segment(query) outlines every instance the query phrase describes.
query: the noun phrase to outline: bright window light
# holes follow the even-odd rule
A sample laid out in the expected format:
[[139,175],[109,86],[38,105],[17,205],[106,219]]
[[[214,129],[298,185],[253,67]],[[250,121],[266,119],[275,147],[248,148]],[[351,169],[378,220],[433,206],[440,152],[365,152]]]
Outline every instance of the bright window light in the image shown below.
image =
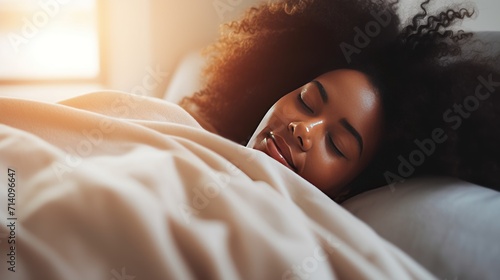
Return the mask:
[[0,0],[0,80],[22,80],[65,79],[96,79],[100,72],[99,49],[96,0]]

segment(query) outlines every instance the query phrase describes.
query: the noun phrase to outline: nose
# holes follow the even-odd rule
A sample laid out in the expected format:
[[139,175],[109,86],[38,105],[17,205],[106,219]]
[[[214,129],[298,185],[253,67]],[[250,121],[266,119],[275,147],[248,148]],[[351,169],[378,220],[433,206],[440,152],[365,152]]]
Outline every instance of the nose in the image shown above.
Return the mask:
[[314,136],[319,128],[319,125],[322,124],[322,121],[312,121],[308,122],[301,121],[289,122],[288,129],[292,134],[295,140],[296,140],[303,151],[307,151],[312,148]]

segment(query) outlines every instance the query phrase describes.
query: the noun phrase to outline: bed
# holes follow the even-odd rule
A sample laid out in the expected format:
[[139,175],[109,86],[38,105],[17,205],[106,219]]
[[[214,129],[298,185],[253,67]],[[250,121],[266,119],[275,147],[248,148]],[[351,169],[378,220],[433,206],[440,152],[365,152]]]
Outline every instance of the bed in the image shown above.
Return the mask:
[[[498,192],[452,178],[431,177],[408,180],[394,188],[384,187],[356,196],[339,206],[310,184],[264,154],[241,146],[203,130],[196,121],[175,103],[199,89],[199,71],[203,61],[198,52],[188,52],[178,66],[162,100],[113,91],[94,92],[55,104],[12,98],[0,98],[0,279],[347,279],[498,279],[500,275],[498,260],[500,256],[500,224],[495,221],[500,209],[500,196]],[[498,50],[499,33],[483,34],[495,45],[487,50]]]
[[[383,187],[352,198],[341,205],[345,209],[364,222],[382,237],[398,247],[433,274],[440,279],[498,279],[500,275],[500,268],[497,261],[500,257],[500,246],[498,240],[500,233],[500,224],[496,222],[496,216],[500,211],[500,193],[492,190],[454,178],[438,177],[426,177],[406,181],[394,187]],[[163,97],[166,100],[176,103],[199,89],[202,82],[199,74],[204,62],[200,52],[195,50],[186,54],[179,64]],[[475,42],[467,46],[483,49],[485,54],[500,53],[500,32],[478,32],[475,37],[487,43],[485,45]],[[500,65],[498,60],[495,65]]]
[[313,279],[436,279],[433,275],[397,247],[379,236],[375,231],[294,173],[259,151],[248,149],[202,129],[194,119],[177,105],[154,98],[142,97],[116,91],[104,91],[87,94],[55,104],[15,98],[0,98],[0,200],[0,241],[0,279]]

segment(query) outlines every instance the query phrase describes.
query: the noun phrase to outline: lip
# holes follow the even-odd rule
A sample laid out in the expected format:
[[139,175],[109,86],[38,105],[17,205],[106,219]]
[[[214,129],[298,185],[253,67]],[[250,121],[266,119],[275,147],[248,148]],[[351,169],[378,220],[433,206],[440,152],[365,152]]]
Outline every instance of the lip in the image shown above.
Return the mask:
[[297,172],[297,169],[293,163],[293,159],[291,155],[291,150],[284,139],[280,136],[273,133],[274,132],[270,132],[266,140],[267,148],[269,152],[271,157],[272,157],[283,164],[291,169],[295,172]]

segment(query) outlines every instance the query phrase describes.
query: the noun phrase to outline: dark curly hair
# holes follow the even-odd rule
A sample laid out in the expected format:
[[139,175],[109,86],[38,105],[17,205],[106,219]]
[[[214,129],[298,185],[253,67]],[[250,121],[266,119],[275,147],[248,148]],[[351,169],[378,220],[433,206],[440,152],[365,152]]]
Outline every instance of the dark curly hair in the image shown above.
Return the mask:
[[451,175],[493,188],[500,188],[500,121],[499,72],[491,62],[498,61],[498,57],[483,57],[477,49],[471,48],[477,40],[472,32],[451,29],[456,22],[474,15],[474,9],[450,8],[431,14],[427,11],[428,0],[421,3],[420,10],[405,23],[397,13],[398,3],[373,0],[284,0],[279,2],[263,4],[248,10],[242,19],[225,24],[219,40],[207,49],[208,64],[205,70],[205,88],[182,101],[181,106],[208,123],[222,136],[243,144],[247,141],[268,109],[281,97],[326,72],[337,69],[347,68],[361,71],[368,75],[380,94],[384,109],[385,129],[383,142],[378,153],[363,173],[347,186],[349,196],[382,185],[392,184],[412,176],[427,174]]

